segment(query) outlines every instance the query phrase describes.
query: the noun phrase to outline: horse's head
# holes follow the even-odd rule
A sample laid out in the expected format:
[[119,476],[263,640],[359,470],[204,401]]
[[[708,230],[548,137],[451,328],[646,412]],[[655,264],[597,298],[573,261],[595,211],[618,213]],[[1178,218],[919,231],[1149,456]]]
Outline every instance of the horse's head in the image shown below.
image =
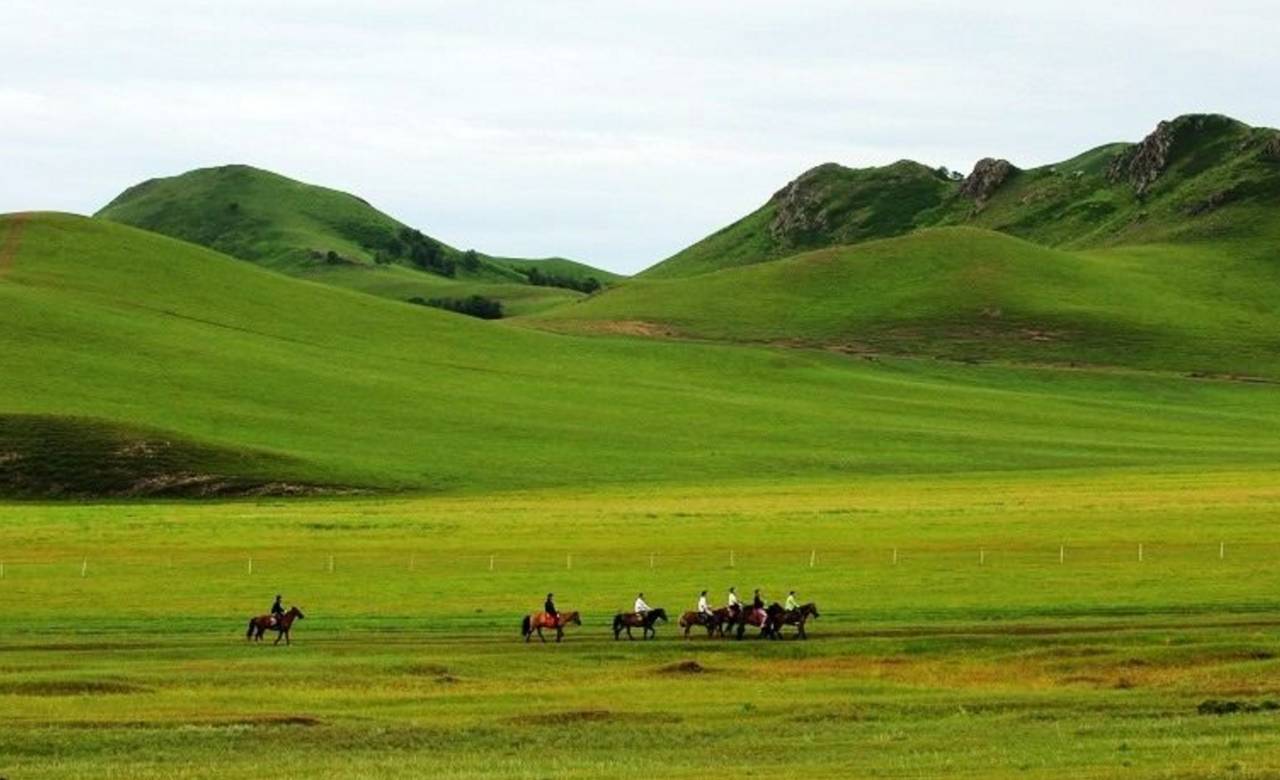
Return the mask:
[[652,609],[651,616],[652,621],[656,621],[660,620],[665,623],[668,622],[668,618],[667,614],[663,608]]
[[581,625],[580,615],[577,611],[568,613],[565,619],[565,623],[571,623],[575,625]]
[[302,619],[306,617],[301,610],[297,606],[292,606],[286,615],[288,615],[295,619]]
[[802,610],[814,618],[819,618],[820,616],[815,603],[811,602],[806,604],[802,608]]

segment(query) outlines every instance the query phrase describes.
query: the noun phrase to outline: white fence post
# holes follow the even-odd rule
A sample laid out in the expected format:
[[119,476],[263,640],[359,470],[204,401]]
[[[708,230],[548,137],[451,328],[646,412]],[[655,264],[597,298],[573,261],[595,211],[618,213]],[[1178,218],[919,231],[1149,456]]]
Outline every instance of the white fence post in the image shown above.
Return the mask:
[[1144,551],[1143,544],[1139,542],[1138,547],[1138,561],[1141,562],[1144,560]]
[[1220,560],[1225,560],[1225,542],[1220,542],[1219,552],[1219,556]]
[[898,549],[897,547],[893,547],[892,561],[894,565],[897,565],[899,560]]
[[649,569],[653,569],[655,565],[655,554],[651,553],[649,557]]
[[81,577],[84,578],[87,576],[87,558],[85,558],[82,563],[81,573]]
[[814,568],[816,564],[816,549],[812,549],[809,564],[809,568]]
[[334,556],[330,555],[328,559],[328,572],[333,574],[334,570]]
[[985,565],[985,549],[980,549],[980,562],[979,560],[980,565]]
[[729,564],[730,568],[734,568],[735,564],[735,557],[734,550],[730,549]]
[[489,571],[493,571],[494,569],[494,560],[495,556],[491,555],[489,558]]
[[253,574],[253,560],[251,555],[248,559],[248,574],[251,575]]
[[1060,545],[1059,554],[1059,562],[1060,564],[1064,563],[1065,559],[1065,545]]
[[571,554],[566,554],[566,568],[571,570],[572,565],[572,561]]

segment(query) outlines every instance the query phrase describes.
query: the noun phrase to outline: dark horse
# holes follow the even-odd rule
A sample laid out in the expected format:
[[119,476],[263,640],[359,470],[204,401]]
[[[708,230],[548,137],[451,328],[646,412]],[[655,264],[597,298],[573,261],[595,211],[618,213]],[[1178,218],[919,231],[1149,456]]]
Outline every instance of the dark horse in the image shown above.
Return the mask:
[[775,604],[767,609],[758,610],[743,606],[736,617],[731,615],[728,624],[731,632],[736,625],[735,638],[741,640],[748,626],[760,628],[760,638],[777,639],[780,624],[781,606]]
[[571,624],[581,626],[579,613],[575,611],[554,615],[544,612],[537,612],[525,616],[522,623],[522,635],[527,643],[535,631],[542,642],[546,641],[542,633],[542,628],[556,628],[556,642],[560,642],[564,634],[564,626]]
[[708,637],[718,633],[720,637],[724,637],[724,627],[730,620],[730,611],[726,608],[718,608],[708,615],[694,611],[685,612],[681,617],[678,624],[684,631],[684,636],[687,640],[690,631],[693,626],[700,625],[705,627]]
[[290,631],[294,621],[305,617],[301,610],[294,606],[278,617],[270,614],[250,618],[246,635],[246,640],[261,641],[266,630],[276,630],[279,634],[273,644],[278,644],[283,637],[287,645],[291,644],[290,637]]
[[616,614],[613,620],[613,632],[617,641],[620,637],[621,632],[625,630],[630,640],[634,638],[630,630],[634,627],[643,627],[642,638],[647,639],[656,637],[655,622],[660,621],[664,623],[668,622],[668,618],[664,609],[658,608],[641,615],[637,613],[622,613]]
[[805,628],[806,622],[811,618],[818,619],[820,616],[815,603],[809,602],[793,610],[787,611],[775,603],[771,608],[771,612],[777,607],[778,620],[776,624],[777,634],[781,638],[781,627],[788,625],[793,625],[797,627],[797,639],[807,639],[807,634]]

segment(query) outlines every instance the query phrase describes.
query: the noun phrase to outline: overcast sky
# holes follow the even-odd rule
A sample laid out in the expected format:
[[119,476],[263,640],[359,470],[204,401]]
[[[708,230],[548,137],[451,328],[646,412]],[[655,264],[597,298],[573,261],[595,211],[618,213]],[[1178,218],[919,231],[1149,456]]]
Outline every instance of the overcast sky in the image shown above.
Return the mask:
[[199,2],[4,0],[0,21],[0,211],[56,209],[90,214],[131,183],[205,166],[240,161],[359,194],[390,214],[456,246],[507,255],[573,257],[623,272],[637,271],[755,208],[795,175],[825,160],[861,167],[906,158],[966,170],[982,155],[1004,156],[1023,166],[1059,160],[1107,141],[1139,139],[1161,119],[1193,111],[1225,112],[1252,124],[1280,126],[1279,2],[1242,0],[1213,2],[1019,1],[663,2],[337,2],[270,0]]

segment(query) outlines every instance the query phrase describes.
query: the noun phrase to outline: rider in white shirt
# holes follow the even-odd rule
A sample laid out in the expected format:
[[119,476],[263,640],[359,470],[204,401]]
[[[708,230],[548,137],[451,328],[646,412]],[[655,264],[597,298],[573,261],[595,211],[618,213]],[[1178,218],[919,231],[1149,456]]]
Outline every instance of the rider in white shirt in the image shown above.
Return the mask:
[[788,595],[784,607],[787,612],[798,610],[799,606],[795,591],[791,590]]
[[727,605],[731,613],[736,616],[741,612],[742,605],[736,593],[736,589],[731,587],[728,594]]
[[634,612],[642,617],[653,609],[645,602],[643,593],[639,593],[634,604]]
[[703,590],[700,594],[697,605],[697,611],[700,615],[711,616],[713,613],[709,605],[707,595],[707,591]]

